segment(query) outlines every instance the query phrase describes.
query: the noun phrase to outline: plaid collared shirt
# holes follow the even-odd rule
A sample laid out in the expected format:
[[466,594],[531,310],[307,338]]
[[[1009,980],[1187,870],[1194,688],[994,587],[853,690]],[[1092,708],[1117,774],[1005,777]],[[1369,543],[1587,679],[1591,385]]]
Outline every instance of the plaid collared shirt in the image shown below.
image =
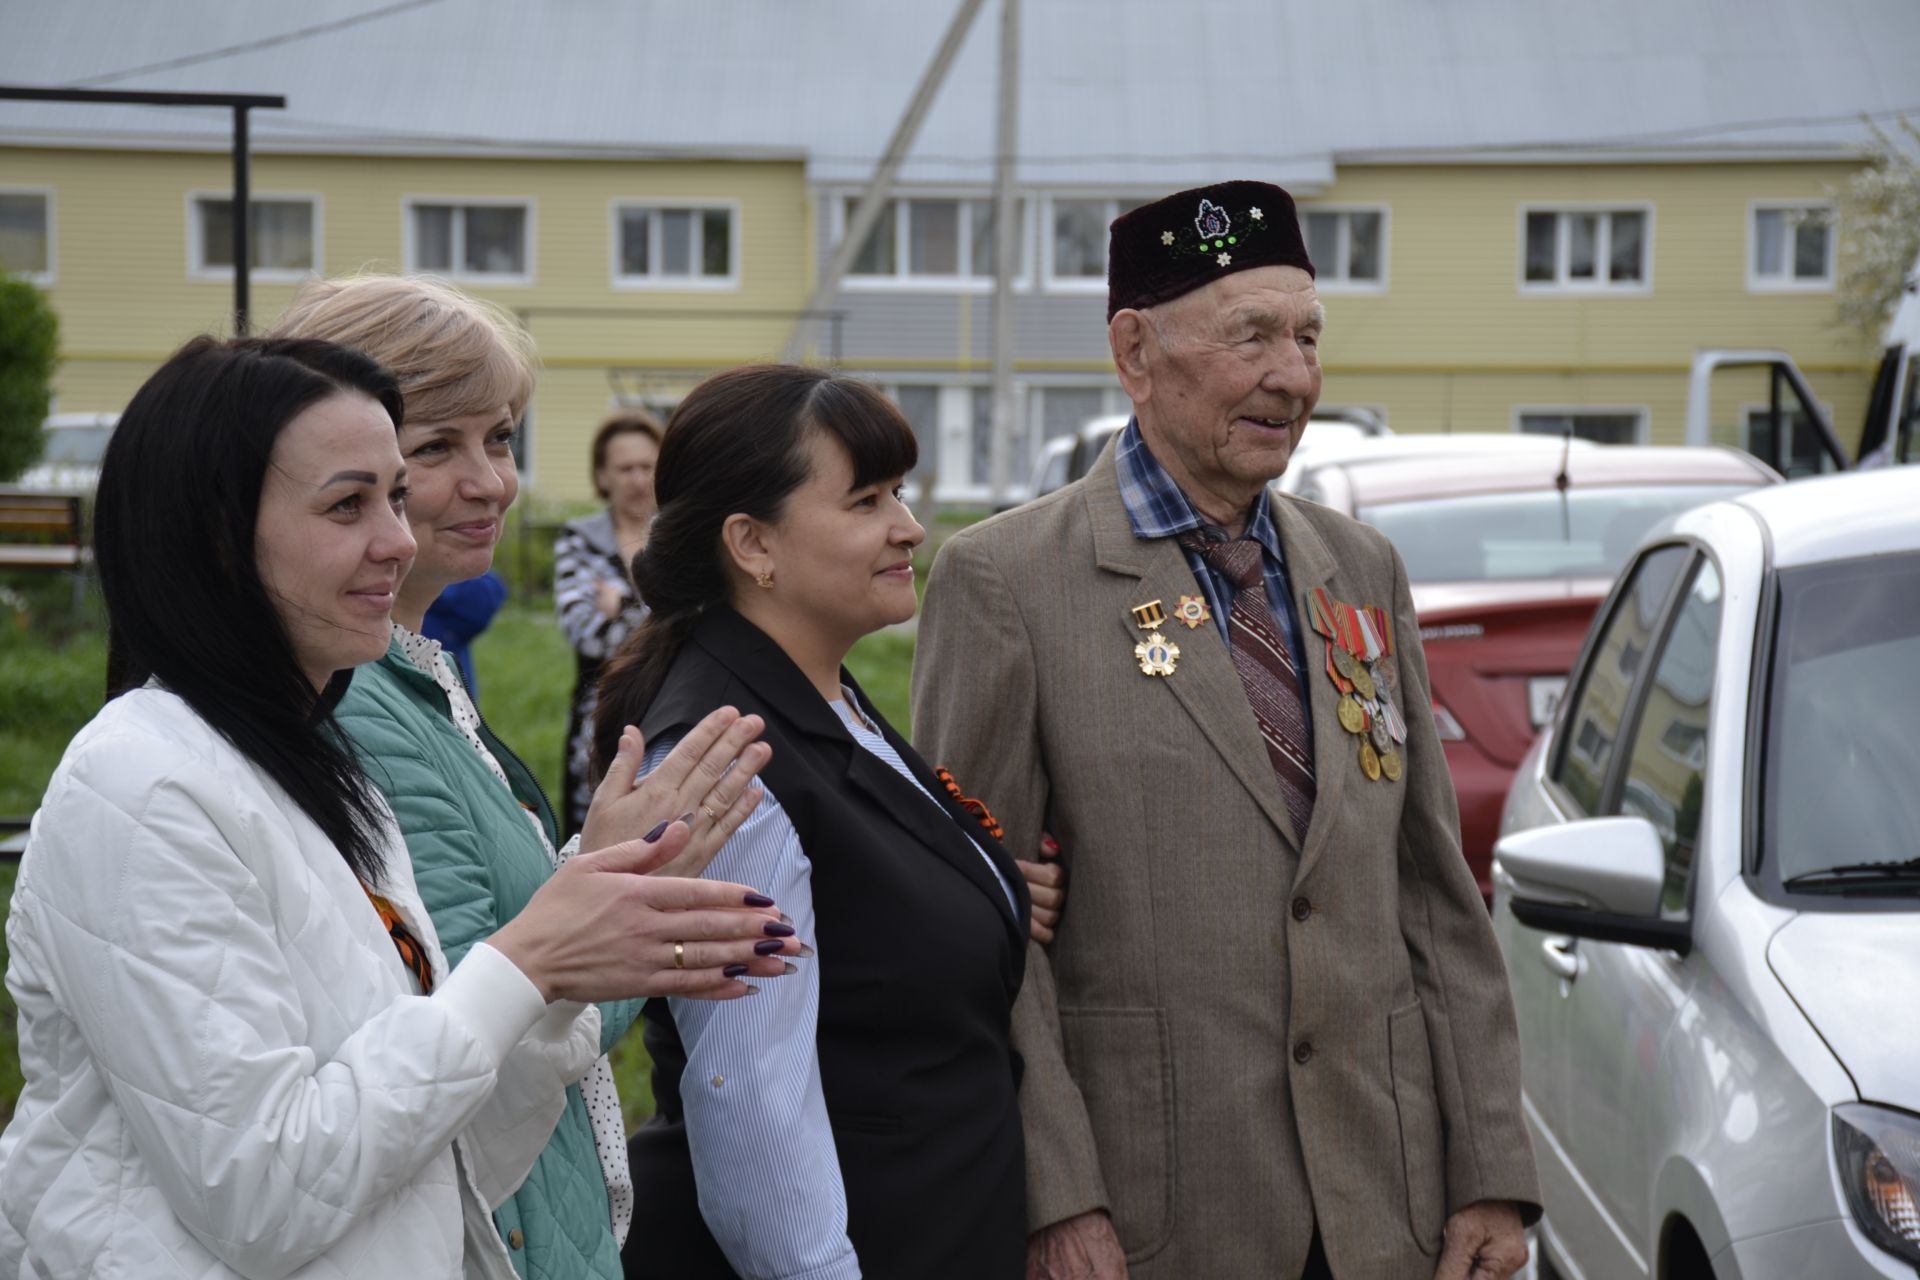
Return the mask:
[[[1136,537],[1145,540],[1167,539],[1196,528],[1212,539],[1225,539],[1225,531],[1204,521],[1145,444],[1136,420],[1130,421],[1117,444],[1115,460],[1121,497]],[[1281,545],[1264,491],[1254,504],[1244,535],[1258,541],[1264,550],[1263,567],[1268,602],[1287,642],[1301,680],[1301,705],[1311,737],[1310,690],[1305,652],[1285,570]],[[1230,645],[1228,625],[1233,589],[1225,577],[1215,572],[1197,553],[1181,549],[1207,600],[1219,635]]]

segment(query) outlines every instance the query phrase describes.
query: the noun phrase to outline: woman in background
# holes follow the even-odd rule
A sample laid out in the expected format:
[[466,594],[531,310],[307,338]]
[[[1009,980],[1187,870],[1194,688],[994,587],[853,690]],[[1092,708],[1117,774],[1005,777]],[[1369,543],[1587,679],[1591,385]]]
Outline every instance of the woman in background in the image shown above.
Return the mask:
[[361,354],[321,342],[198,339],[175,354],[131,399],[103,459],[92,540],[109,622],[111,700],[71,742],[44,796],[17,878],[7,930],[24,1087],[0,1143],[0,1274],[169,1280],[377,1274],[419,1280],[514,1276],[488,1212],[524,1178],[599,1042],[595,1001],[673,992],[744,993],[724,968],[747,961],[774,910],[747,888],[631,874],[680,848],[687,829],[574,860],[451,969],[387,807],[341,742],[331,716],[356,667],[386,651],[395,590],[416,548],[403,514],[407,474],[394,438],[403,405],[393,378]]
[[565,745],[564,831],[569,834],[580,828],[593,791],[590,768],[595,687],[603,665],[645,617],[645,606],[632,585],[628,567],[645,545],[655,509],[654,476],[664,430],[658,420],[641,409],[624,409],[608,417],[595,433],[591,451],[594,489],[608,505],[600,512],[568,522],[555,542],[555,607],[561,626],[575,652],[577,670]]

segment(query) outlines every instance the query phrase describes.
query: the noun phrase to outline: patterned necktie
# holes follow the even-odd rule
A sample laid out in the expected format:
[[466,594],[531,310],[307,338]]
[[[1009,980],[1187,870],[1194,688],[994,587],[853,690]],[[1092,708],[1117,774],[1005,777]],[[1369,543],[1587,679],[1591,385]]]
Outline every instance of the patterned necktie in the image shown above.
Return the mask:
[[1267,597],[1261,544],[1251,539],[1215,542],[1194,530],[1179,536],[1180,546],[1199,555],[1234,586],[1228,627],[1231,655],[1265,743],[1297,839],[1304,843],[1316,792],[1311,751],[1296,664],[1282,636]]

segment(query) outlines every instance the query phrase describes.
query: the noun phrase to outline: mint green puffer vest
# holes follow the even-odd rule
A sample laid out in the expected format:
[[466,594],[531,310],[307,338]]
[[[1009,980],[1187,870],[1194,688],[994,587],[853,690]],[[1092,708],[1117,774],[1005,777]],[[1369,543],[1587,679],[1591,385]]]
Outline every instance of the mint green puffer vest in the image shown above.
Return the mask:
[[[529,769],[483,724],[479,734],[507,774],[512,789],[504,788],[452,722],[447,697],[431,679],[412,665],[395,642],[382,660],[358,669],[336,715],[366,773],[391,804],[400,825],[418,884],[450,966],[522,909],[551,873],[551,864],[525,813],[532,810],[552,841],[556,825],[548,802]],[[585,1102],[574,1085],[555,1132],[520,1189],[493,1216],[521,1280],[621,1280],[621,1265],[611,1226],[608,1199]],[[640,1011],[638,1001],[601,1005],[603,1053],[626,1031]]]

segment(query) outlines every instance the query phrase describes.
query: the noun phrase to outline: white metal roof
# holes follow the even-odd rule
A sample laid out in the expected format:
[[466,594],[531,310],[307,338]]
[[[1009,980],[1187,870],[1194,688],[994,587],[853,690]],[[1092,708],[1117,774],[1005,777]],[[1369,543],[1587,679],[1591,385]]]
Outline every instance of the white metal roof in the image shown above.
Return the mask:
[[[1376,158],[1625,157],[1833,152],[1866,136],[1860,117],[1920,108],[1920,4],[1901,0],[1615,0],[1605,5],[1554,0],[1022,0],[1021,182],[1052,187],[1149,188],[1255,174],[1309,189],[1330,179],[1332,164]],[[299,0],[0,0],[0,83],[285,93],[288,109],[254,114],[261,149],[607,155],[806,156],[815,182],[855,181],[867,176],[957,0]],[[984,184],[991,176],[998,5],[985,5],[901,177],[906,182]],[[0,141],[61,145],[225,146],[223,110],[0,103]]]

